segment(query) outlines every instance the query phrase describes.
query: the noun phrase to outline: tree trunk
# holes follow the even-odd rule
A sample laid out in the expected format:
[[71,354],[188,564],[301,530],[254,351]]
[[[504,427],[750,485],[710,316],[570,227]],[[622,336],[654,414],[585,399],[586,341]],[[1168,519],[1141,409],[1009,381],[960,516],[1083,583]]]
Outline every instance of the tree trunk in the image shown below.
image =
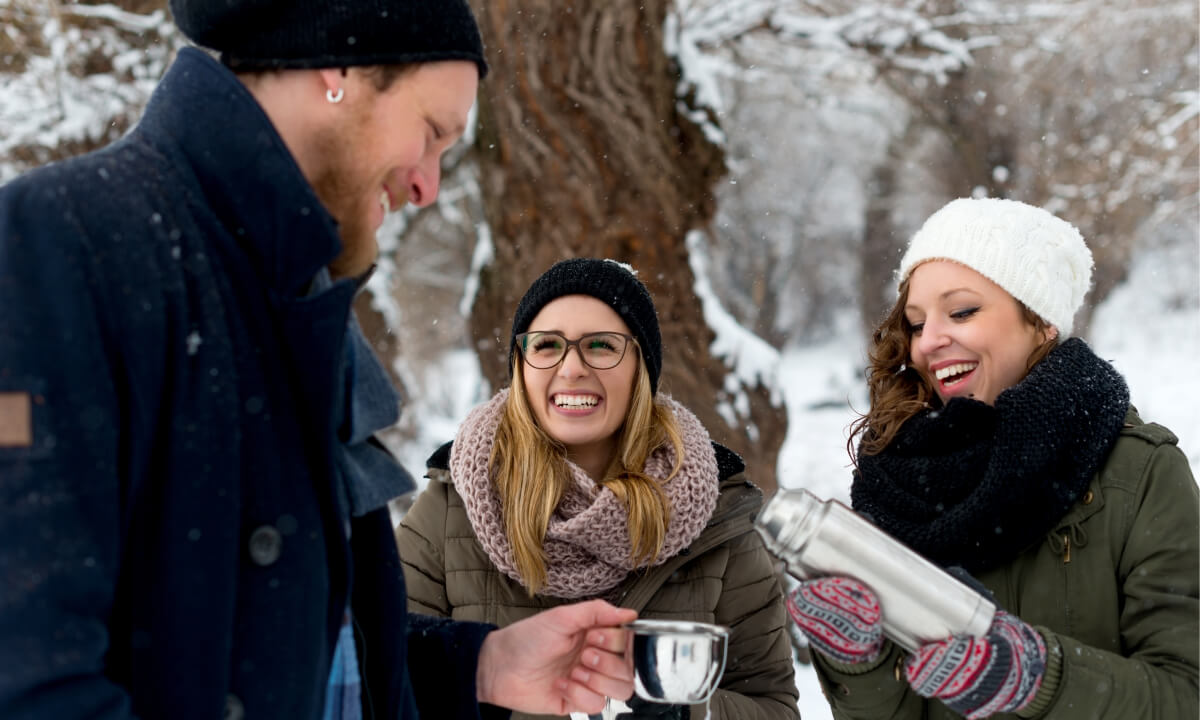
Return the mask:
[[[913,84],[906,73],[894,71],[885,80],[898,95],[906,100],[912,113],[902,132],[894,136],[882,161],[873,171],[864,234],[860,292],[863,323],[869,335],[894,304],[896,287],[893,275],[912,236],[928,216],[952,199],[972,196],[982,188],[988,197],[1006,197],[1011,191],[1010,180],[1015,163],[1015,138],[996,110],[996,95],[987,83],[995,80],[989,72],[954,72],[943,85]],[[913,218],[914,198],[922,195],[935,201],[933,207]],[[913,177],[913,166],[935,167],[932,176]],[[924,147],[924,136],[931,133],[942,141],[934,147]],[[924,183],[921,194],[913,185]]]
[[[863,231],[860,271],[859,296],[863,334],[868,339],[895,301],[893,274],[904,245],[898,236],[893,210],[899,194],[896,180],[897,156],[903,154],[897,150],[897,143],[894,139],[889,145],[885,159],[872,170]],[[906,140],[913,136],[909,122],[902,137]]]
[[656,301],[664,343],[663,389],[696,413],[714,438],[745,457],[753,479],[769,493],[775,486],[775,460],[786,431],[786,410],[771,405],[765,388],[749,389],[749,413],[731,427],[718,413],[728,369],[708,351],[713,337],[696,294],[685,241],[688,230],[705,228],[715,212],[713,185],[725,171],[722,151],[705,137],[702,128],[682,114],[690,111],[675,95],[680,73],[663,49],[663,24],[669,0],[567,4],[556,0],[475,1],[492,72],[481,86],[478,146],[485,213],[494,246],[494,258],[482,272],[470,322],[483,373],[495,388],[508,384],[507,350],[513,312],[528,285],[556,260],[574,256],[608,257],[632,264]]

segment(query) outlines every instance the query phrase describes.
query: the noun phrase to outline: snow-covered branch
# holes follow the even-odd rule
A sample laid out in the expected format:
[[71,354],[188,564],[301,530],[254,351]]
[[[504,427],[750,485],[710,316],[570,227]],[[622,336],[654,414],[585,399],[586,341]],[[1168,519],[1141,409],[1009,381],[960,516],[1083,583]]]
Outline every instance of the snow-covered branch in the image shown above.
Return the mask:
[[731,368],[730,378],[741,385],[735,393],[743,393],[745,388],[752,388],[760,384],[771,392],[772,403],[779,404],[782,398],[777,378],[780,358],[779,352],[761,338],[741,325],[725,308],[713,290],[709,277],[709,262],[704,231],[692,230],[686,237],[689,263],[695,279],[693,288],[702,305],[705,321],[715,336],[710,348],[713,356],[724,360]]
[[96,5],[71,4],[62,6],[59,10],[63,14],[102,19],[112,25],[132,32],[139,33],[151,31],[162,32],[165,24],[169,24],[166,20],[166,13],[161,10],[157,10],[145,15],[126,11],[111,4]]

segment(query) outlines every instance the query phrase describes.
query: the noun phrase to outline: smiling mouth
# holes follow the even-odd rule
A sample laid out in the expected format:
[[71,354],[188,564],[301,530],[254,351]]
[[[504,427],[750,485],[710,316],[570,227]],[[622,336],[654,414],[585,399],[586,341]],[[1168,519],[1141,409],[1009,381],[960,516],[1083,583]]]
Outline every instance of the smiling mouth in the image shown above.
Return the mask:
[[975,362],[968,362],[966,363],[957,363],[941,368],[934,372],[934,376],[944,389],[949,389],[960,384],[978,367],[979,363]]
[[600,400],[598,396],[589,394],[557,394],[553,396],[552,401],[556,407],[567,409],[585,409],[594,407],[598,404]]

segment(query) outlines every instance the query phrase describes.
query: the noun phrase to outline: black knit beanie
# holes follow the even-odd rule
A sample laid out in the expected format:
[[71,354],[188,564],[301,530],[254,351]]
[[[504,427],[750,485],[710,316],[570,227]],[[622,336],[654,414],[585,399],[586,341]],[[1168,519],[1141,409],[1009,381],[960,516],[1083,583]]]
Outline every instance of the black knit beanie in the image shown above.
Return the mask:
[[448,60],[464,60],[476,63],[481,79],[487,72],[480,32],[466,0],[234,0],[168,0],[178,28],[194,43],[220,52],[222,62],[235,71],[404,64]]
[[516,350],[516,336],[527,331],[533,319],[546,304],[560,297],[576,294],[592,296],[610,306],[624,321],[637,341],[648,372],[652,392],[656,392],[662,365],[662,345],[656,310],[648,291],[628,266],[616,261],[585,258],[576,258],[558,262],[533,282],[518,305],[514,318],[510,340],[509,366],[511,374],[513,357]]

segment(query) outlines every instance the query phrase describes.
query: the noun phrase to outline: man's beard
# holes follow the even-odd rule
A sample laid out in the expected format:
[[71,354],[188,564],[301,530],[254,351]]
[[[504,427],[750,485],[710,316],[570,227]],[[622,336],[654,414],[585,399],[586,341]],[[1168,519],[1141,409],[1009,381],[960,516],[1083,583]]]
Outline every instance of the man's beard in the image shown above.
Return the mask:
[[382,187],[373,193],[354,172],[355,149],[352,142],[341,141],[341,137],[356,137],[357,128],[353,122],[350,127],[338,132],[323,133],[317,140],[325,157],[334,160],[310,181],[317,196],[330,214],[338,223],[342,249],[338,256],[328,265],[334,278],[357,276],[367,271],[375,261],[377,254],[376,228],[370,226],[370,207],[365,205],[367,197],[377,198]]

